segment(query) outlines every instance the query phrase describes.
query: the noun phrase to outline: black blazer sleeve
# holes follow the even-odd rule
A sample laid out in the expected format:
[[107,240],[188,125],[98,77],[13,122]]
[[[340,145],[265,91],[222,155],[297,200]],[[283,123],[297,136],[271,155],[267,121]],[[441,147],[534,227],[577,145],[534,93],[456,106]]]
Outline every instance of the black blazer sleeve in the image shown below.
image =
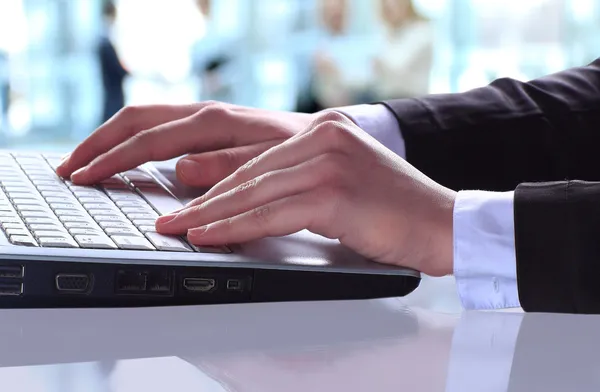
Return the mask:
[[499,79],[487,86],[458,94],[444,94],[384,102],[396,115],[406,146],[407,160],[434,180],[452,189],[512,190],[522,182],[554,181],[572,178],[583,180],[600,180],[600,154],[596,153],[600,142],[600,58],[587,66],[568,70],[528,82],[521,82],[510,79]]
[[405,141],[408,161],[438,182],[453,189],[515,190],[514,207],[518,289],[522,307],[527,311],[579,313],[600,313],[600,181],[600,96],[600,59],[589,65],[569,70],[525,83],[509,79],[500,79],[485,87],[460,94],[438,95],[415,99],[393,101],[384,103],[395,113]]

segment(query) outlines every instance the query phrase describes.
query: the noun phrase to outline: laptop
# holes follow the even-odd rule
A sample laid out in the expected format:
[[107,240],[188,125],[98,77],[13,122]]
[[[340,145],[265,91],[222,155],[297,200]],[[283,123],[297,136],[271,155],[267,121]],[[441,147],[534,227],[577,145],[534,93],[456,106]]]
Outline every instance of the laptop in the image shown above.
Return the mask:
[[304,231],[287,236],[216,247],[195,247],[184,237],[162,235],[156,232],[154,224],[156,218],[184,206],[186,188],[168,177],[150,163],[109,178],[94,186],[79,186],[57,176],[55,172],[62,154],[0,151],[0,308],[114,307],[152,306],[262,302],[338,300],[405,296],[418,286],[421,274],[412,270],[380,264],[359,255],[338,242]]

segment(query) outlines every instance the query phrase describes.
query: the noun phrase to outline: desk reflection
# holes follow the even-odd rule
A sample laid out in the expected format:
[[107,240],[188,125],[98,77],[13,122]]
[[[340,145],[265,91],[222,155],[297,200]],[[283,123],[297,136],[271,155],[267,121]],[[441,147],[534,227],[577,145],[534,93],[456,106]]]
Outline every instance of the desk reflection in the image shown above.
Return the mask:
[[0,354],[0,380],[4,390],[43,392],[95,391],[114,392],[182,390],[247,392],[296,391],[503,391],[579,391],[598,390],[600,386],[600,361],[597,352],[600,317],[511,313],[466,312],[459,315],[443,314],[407,307],[398,299],[309,303],[259,304],[165,308],[121,309],[19,310],[0,311],[0,335],[3,339]]

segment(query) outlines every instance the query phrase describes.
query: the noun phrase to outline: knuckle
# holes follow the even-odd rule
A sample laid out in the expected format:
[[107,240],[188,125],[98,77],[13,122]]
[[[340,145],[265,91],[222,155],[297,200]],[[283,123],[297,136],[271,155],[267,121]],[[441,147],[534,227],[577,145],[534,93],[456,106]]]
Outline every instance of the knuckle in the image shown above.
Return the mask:
[[318,115],[318,121],[322,123],[325,122],[344,122],[348,120],[348,118],[344,115],[339,112],[335,111],[327,111]]
[[228,171],[228,172],[232,172],[238,169],[239,167],[238,155],[229,149],[224,149],[220,155],[221,163],[222,167]]
[[140,114],[143,110],[142,106],[128,105],[130,106],[126,106],[120,110],[117,114],[117,116],[126,118],[135,117]]
[[239,175],[243,175],[243,174],[248,172],[255,166],[259,159],[258,155],[257,157],[254,157],[242,165],[238,170],[236,174]]
[[247,194],[247,193],[252,191],[257,186],[258,182],[258,181],[255,177],[255,179],[250,180],[236,187],[237,188],[233,191],[237,194]]
[[255,208],[256,209],[252,210],[252,214],[253,218],[258,224],[263,225],[267,224],[270,220],[272,215],[272,211],[270,206],[266,205]]
[[211,119],[217,120],[221,119],[227,115],[229,110],[224,103],[218,102],[212,102],[206,106],[206,107],[199,111],[198,115],[203,118],[209,120],[213,120]]
[[137,144],[145,146],[145,145],[150,144],[154,134],[151,129],[147,129],[139,132],[135,134],[131,137],[131,141],[135,143],[137,146]]
[[316,130],[316,135],[320,138],[322,143],[324,143],[332,147],[339,147],[346,146],[353,136],[351,131],[346,127],[342,126],[338,123],[334,122],[326,122],[320,125]]

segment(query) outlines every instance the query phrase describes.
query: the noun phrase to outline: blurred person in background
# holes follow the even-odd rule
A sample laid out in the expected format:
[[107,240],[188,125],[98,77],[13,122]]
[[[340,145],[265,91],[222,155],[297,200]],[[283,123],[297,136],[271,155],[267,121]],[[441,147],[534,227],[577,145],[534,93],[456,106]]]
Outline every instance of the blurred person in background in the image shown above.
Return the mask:
[[104,123],[125,106],[125,99],[123,81],[130,74],[121,62],[111,38],[111,34],[115,24],[117,15],[117,10],[115,4],[111,1],[104,2],[102,11],[105,22],[105,32],[100,40],[97,51],[101,70],[103,87],[104,99],[102,119]]
[[374,58],[372,66],[374,79],[373,86],[374,100],[386,100],[394,98],[408,98],[427,94],[429,90],[430,76],[433,59],[433,48],[434,36],[432,24],[416,12],[412,0],[379,0],[379,14],[385,28],[385,34],[379,54]]
[[350,11],[349,0],[321,0],[320,9],[322,21],[324,25],[324,31],[318,41],[317,48],[313,57],[310,95],[304,112],[316,112],[326,108],[362,103],[369,82],[369,42],[348,31],[348,22]]
[[8,67],[9,69],[8,53],[0,48],[0,130],[6,127],[9,107],[10,91],[9,76]]
[[218,27],[215,21],[215,2],[211,0],[196,0],[197,6],[205,21],[206,34],[193,45],[191,55],[192,73],[199,78],[201,85],[201,92],[198,100],[214,100],[231,103],[234,99],[233,94],[234,82],[236,78],[236,69],[235,59],[238,48],[235,39],[219,31]]

